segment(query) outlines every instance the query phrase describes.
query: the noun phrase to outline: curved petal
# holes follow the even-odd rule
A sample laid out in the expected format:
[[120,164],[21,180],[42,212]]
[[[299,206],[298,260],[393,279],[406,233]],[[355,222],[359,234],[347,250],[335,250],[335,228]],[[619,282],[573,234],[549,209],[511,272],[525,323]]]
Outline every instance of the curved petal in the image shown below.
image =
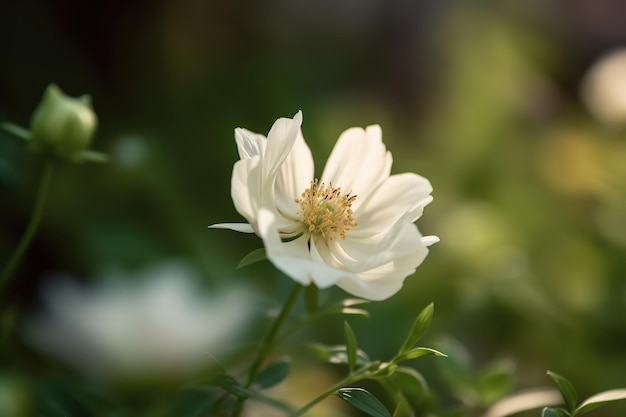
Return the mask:
[[387,151],[382,141],[382,130],[377,124],[366,128],[350,128],[341,134],[330,155],[322,174],[321,181],[340,188],[345,193],[350,193],[358,196],[352,206],[353,210],[357,210],[360,204],[367,199],[368,195],[390,176],[392,160],[391,154]]
[[415,272],[412,259],[408,257],[403,257],[369,271],[360,275],[358,280],[345,277],[337,281],[337,286],[355,296],[374,301],[379,301],[384,300],[392,296],[402,288],[405,278]]
[[221,223],[219,224],[215,224],[208,226],[208,228],[223,229],[227,229],[244,233],[255,233],[255,231],[251,225],[247,223]]
[[256,212],[261,204],[261,194],[260,162],[260,157],[256,156],[251,158],[242,159],[234,164],[231,182],[231,196],[235,207],[238,213],[242,215],[249,223],[254,224],[256,220]]
[[265,150],[266,142],[265,136],[255,133],[243,128],[235,128],[235,139],[237,146],[240,159],[244,159],[251,158],[255,156],[262,156]]
[[359,207],[353,214],[359,225],[349,231],[349,235],[355,237],[363,237],[386,230],[398,221],[398,219],[408,212],[413,212],[411,223],[421,216],[425,206],[432,201],[432,187],[429,181],[425,178],[413,173],[404,173],[391,176],[378,187]]
[[272,181],[283,163],[293,148],[299,133],[302,122],[302,114],[299,110],[292,119],[286,118],[280,118],[274,123],[269,132],[267,138],[267,142],[262,162],[262,169],[264,178]]
[[320,262],[312,260],[309,250],[306,236],[294,240],[290,242],[281,242],[278,231],[275,225],[275,220],[274,215],[271,211],[264,209],[260,209],[258,218],[259,233],[263,240],[268,259],[280,270],[296,281],[304,285],[308,285],[313,281],[319,288],[326,288],[336,283],[339,278],[349,275],[346,271],[342,271]]
[[276,180],[275,189],[275,193],[276,205],[280,213],[285,217],[298,222],[297,214],[299,209],[298,205],[295,201],[309,187],[314,174],[314,163],[311,152],[300,131],[292,149],[279,170]]
[[439,237],[432,235],[428,235],[430,236],[426,236],[422,237],[422,243],[427,247],[439,242],[440,241]]
[[426,257],[428,250],[422,242],[422,238],[415,225],[410,224],[403,231],[401,238],[390,248],[390,252],[396,252],[396,256],[386,262],[358,274],[358,279],[348,276],[337,281],[338,286],[354,295],[372,300],[383,300],[395,294],[401,288],[406,277],[414,273],[416,269]]

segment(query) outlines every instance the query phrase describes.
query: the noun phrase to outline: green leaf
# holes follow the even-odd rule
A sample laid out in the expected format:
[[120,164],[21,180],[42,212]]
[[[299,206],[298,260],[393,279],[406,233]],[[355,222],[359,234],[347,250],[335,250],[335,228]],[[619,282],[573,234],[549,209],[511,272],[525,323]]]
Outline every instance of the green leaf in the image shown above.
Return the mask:
[[9,122],[4,122],[0,124],[0,127],[6,131],[21,139],[28,141],[31,139],[31,132],[27,129]]
[[268,388],[277,384],[284,380],[288,375],[290,371],[290,362],[289,358],[284,358],[277,360],[270,363],[260,372],[255,380],[254,386],[263,389]]
[[[491,364],[479,373],[476,383],[476,387],[483,405],[488,406],[511,392],[515,384],[515,364],[509,360],[502,360]],[[540,404],[543,406],[552,405],[552,403]]]
[[399,362],[424,356],[432,356],[447,357],[447,355],[434,349],[425,347],[417,347],[404,352],[404,353],[400,354],[394,358],[394,362]]
[[557,386],[562,395],[565,402],[569,411],[573,411],[576,407],[578,402],[578,396],[574,387],[569,380],[562,376],[556,373],[551,371],[547,371],[547,373],[552,379]]
[[257,262],[263,261],[263,260],[267,259],[266,255],[265,248],[259,248],[250,252],[244,256],[235,269],[239,269]]
[[346,340],[346,348],[348,360],[348,364],[349,372],[351,373],[355,370],[357,351],[357,344],[356,337],[353,330],[350,326],[347,321],[344,321],[344,329]]
[[575,411],[572,415],[578,415],[589,411],[610,402],[622,400],[626,400],[626,388],[622,388],[620,389],[615,389],[602,392],[594,395],[586,399]]
[[429,395],[429,391],[428,386],[423,376],[419,372],[412,368],[402,366],[398,366],[393,377],[397,384],[408,397],[414,400],[418,399],[422,399]]
[[413,347],[425,333],[431,321],[433,314],[434,308],[434,304],[432,303],[423,309],[414,322],[411,328],[409,333],[403,343],[399,351],[399,354],[402,354]]
[[308,314],[313,314],[317,310],[319,295],[319,289],[315,284],[311,283],[310,285],[306,287],[305,293],[304,297],[306,310]]
[[559,408],[545,407],[542,411],[542,417],[569,417],[569,413],[568,413],[564,410]]
[[356,408],[364,412],[373,417],[391,417],[391,415],[381,402],[369,392],[361,388],[343,388],[337,391],[336,395]]
[[[348,356],[346,346],[342,345],[329,346],[321,344],[313,344],[308,346],[314,354],[322,361],[334,364],[348,364]],[[356,365],[360,367],[370,363],[370,359],[366,353],[360,349],[356,349]]]
[[221,375],[218,375],[215,380],[216,384],[220,386],[226,391],[241,399],[247,399],[249,396],[244,387],[239,384],[237,380],[230,376],[225,374]]

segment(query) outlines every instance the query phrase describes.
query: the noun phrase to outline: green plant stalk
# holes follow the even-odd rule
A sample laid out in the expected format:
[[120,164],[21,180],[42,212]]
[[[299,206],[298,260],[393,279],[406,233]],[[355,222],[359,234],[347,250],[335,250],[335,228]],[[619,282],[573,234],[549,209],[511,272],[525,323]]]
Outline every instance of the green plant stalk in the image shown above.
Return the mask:
[[337,383],[312,400],[294,413],[289,416],[292,417],[298,417],[303,415],[320,402],[336,392],[340,389],[346,386],[370,377],[372,373],[369,366],[365,366],[357,371],[348,375],[348,376]]
[[[271,350],[275,345],[274,340],[279,330],[297,299],[300,292],[303,288],[301,284],[296,284],[282,308],[279,314],[273,323],[260,348],[254,361],[249,370],[245,388],[249,388],[254,381],[263,363]],[[240,398],[236,403],[232,415],[233,417],[237,417],[241,414],[245,400],[244,398]]]
[[39,225],[42,215],[49,184],[54,170],[54,162],[51,160],[47,160],[44,166],[40,180],[35,204],[28,224],[26,229],[8,262],[5,266],[0,276],[0,292],[2,292],[13,274],[31,243]]

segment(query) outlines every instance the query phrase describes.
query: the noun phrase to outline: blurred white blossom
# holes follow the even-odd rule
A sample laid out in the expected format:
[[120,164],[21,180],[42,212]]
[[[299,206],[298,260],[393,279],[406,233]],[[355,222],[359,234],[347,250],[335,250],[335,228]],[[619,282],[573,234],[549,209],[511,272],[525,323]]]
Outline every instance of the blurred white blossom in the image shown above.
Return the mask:
[[602,122],[610,124],[621,124],[626,123],[626,48],[620,48],[612,51],[604,55],[593,64],[584,77],[581,89],[583,100],[591,113]]
[[274,123],[267,137],[239,128],[235,132],[240,159],[234,166],[231,193],[236,209],[250,224],[218,224],[210,227],[227,228],[243,232],[254,232],[263,239],[268,259],[277,267],[303,285],[316,284],[320,289],[336,285],[354,295],[373,300],[387,299],[402,287],[404,279],[416,270],[428,253],[427,246],[439,240],[433,236],[423,237],[414,224],[430,201],[432,188],[428,180],[414,173],[390,175],[392,158],[382,141],[382,130],[378,125],[349,129],[341,134],[326,164],[320,180],[314,178],[314,165],[310,150],[301,133],[302,113],[298,112],[293,119],[281,118]]
[[180,262],[172,262],[157,265],[142,272],[139,276],[109,271],[98,284],[89,287],[80,285],[66,278],[51,280],[44,289],[43,298],[46,309],[33,317],[26,327],[26,337],[34,347],[56,356],[89,375],[117,378],[138,378],[154,376],[184,376],[224,355],[235,343],[245,324],[254,313],[256,301],[252,293],[241,288],[228,288],[212,293],[201,291],[198,285],[196,272],[187,264]]

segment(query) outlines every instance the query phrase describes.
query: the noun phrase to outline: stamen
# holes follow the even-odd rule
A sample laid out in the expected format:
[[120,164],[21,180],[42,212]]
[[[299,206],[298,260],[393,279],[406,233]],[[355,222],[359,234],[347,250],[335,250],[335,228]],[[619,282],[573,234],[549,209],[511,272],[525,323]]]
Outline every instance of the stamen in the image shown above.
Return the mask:
[[300,221],[305,227],[308,232],[313,235],[320,235],[325,239],[333,240],[338,236],[345,240],[347,231],[358,225],[353,216],[353,212],[351,208],[351,203],[356,199],[356,195],[342,194],[340,187],[332,187],[332,183],[328,188],[324,183],[319,184],[317,179],[311,181],[311,186],[303,192],[300,199],[294,200],[299,206],[298,216]]

